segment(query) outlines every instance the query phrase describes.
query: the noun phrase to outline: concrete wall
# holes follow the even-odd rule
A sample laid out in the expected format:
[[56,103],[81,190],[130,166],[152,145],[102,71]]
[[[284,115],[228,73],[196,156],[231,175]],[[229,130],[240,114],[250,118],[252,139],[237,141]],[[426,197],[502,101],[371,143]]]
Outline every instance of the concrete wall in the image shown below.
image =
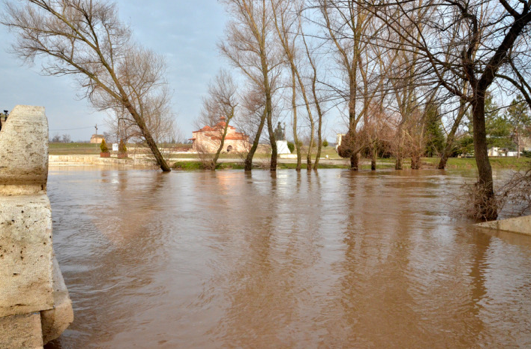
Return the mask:
[[12,111],[6,123],[0,132],[0,348],[39,348],[51,338],[56,338],[73,320],[72,305],[57,264],[54,260],[52,237],[52,214],[49,200],[46,193],[48,169],[48,124],[43,107],[17,106]]
[[531,235],[531,216],[526,216],[522,217],[489,222],[477,224],[478,227],[493,229],[517,233]]

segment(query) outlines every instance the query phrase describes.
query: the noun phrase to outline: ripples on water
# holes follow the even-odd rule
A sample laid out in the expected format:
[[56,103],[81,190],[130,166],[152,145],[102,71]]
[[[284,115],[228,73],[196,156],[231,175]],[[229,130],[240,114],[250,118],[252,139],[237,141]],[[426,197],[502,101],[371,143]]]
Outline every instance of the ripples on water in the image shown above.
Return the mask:
[[470,227],[470,223],[451,219],[448,213],[463,180],[459,174],[450,176],[438,171],[358,173],[340,170],[326,170],[313,174],[279,171],[275,176],[266,171],[255,171],[250,175],[237,171],[162,174],[156,171],[70,170],[50,171],[49,189],[54,221],[54,246],[74,305],[76,320],[69,330],[47,349],[86,348],[488,348],[531,347],[531,239],[514,234],[490,235]]

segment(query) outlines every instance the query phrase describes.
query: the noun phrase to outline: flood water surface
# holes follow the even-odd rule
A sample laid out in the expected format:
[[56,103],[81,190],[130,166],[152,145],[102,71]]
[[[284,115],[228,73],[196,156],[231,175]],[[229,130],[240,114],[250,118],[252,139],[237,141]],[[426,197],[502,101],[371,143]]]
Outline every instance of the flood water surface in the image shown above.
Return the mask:
[[451,218],[450,213],[463,181],[461,175],[435,171],[358,173],[340,170],[325,170],[310,175],[286,170],[273,175],[266,171],[256,171],[249,175],[239,171],[164,174],[154,171],[80,170],[51,170],[48,189],[54,219],[54,247],[75,308],[75,322],[60,339],[45,348],[88,348],[531,348],[531,241],[528,237],[510,234],[494,235],[473,228],[469,222]]

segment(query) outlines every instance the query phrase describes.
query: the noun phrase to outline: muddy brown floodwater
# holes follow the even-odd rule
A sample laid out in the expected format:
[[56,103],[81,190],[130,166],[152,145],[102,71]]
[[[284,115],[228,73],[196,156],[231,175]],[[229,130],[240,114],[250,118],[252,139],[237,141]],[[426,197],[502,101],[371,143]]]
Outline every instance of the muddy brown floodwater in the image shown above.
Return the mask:
[[266,171],[256,171],[249,175],[241,171],[206,172],[165,174],[155,171],[84,170],[51,169],[48,190],[53,209],[54,245],[75,309],[75,322],[61,339],[45,348],[464,348],[531,348],[531,241],[528,237],[510,234],[495,235],[473,228],[469,222],[450,218],[451,197],[458,194],[465,174],[434,171],[355,173],[344,170],[326,170],[310,174],[279,170],[275,177]]

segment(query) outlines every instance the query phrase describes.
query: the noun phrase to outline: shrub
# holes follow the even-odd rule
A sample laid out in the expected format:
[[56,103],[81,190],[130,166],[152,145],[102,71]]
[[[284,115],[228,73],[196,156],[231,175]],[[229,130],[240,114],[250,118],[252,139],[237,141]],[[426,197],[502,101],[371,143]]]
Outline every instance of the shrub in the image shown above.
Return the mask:
[[531,158],[531,151],[529,151],[523,150],[522,152],[522,156],[526,157]]
[[287,145],[291,153],[293,153],[293,152],[295,148],[295,147],[294,143],[290,142],[288,142]]
[[125,143],[122,138],[119,144],[119,148],[118,146],[119,153],[123,153],[122,154],[127,152],[127,148]]
[[337,148],[338,155],[342,157],[343,158],[348,158],[352,157],[355,153],[354,150],[355,146],[354,143],[354,139],[349,135],[351,134],[346,134],[346,135],[342,137],[341,145]]
[[108,153],[109,151],[109,149],[105,141],[105,139],[103,139],[100,145],[101,152],[104,153]]
[[325,139],[322,144],[324,148],[328,147],[329,144],[327,140]]

